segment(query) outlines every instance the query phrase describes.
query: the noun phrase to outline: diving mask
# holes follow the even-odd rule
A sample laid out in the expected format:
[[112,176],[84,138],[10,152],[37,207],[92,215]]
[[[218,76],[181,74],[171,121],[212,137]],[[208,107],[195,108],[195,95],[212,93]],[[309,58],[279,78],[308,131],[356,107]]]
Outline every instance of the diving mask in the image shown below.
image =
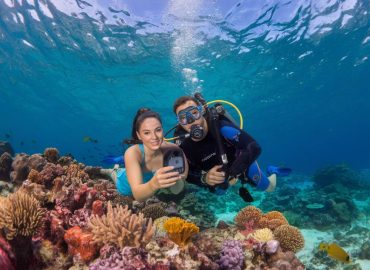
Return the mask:
[[200,105],[198,106],[190,106],[180,111],[177,116],[177,120],[180,124],[184,126],[185,125],[190,124],[199,119],[202,115],[202,106]]

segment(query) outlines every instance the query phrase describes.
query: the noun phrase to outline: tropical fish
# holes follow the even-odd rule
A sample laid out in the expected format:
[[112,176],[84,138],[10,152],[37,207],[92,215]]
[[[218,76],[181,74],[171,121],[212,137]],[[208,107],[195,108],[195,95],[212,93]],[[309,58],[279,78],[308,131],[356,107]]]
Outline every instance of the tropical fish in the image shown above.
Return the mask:
[[97,139],[93,139],[93,138],[89,136],[85,136],[84,138],[83,136],[83,142],[87,143],[86,142],[98,143],[98,140]]
[[329,256],[335,259],[344,263],[349,263],[351,262],[350,257],[346,251],[337,244],[335,243],[329,243],[331,244],[325,243],[320,243],[319,247],[319,251],[320,250],[326,251]]

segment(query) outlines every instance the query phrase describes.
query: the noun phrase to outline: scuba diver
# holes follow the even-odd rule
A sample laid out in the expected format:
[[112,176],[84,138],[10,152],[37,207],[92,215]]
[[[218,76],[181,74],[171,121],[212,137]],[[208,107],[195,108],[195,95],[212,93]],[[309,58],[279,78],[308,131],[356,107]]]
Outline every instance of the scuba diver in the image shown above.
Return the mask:
[[246,132],[237,126],[233,120],[220,104],[210,107],[200,94],[196,93],[194,97],[190,96],[182,96],[176,100],[173,106],[173,110],[177,117],[178,124],[176,128],[175,135],[176,142],[184,152],[188,162],[189,170],[187,182],[206,188],[218,195],[223,195],[226,191],[230,184],[235,183],[237,179],[241,180],[242,185],[239,190],[239,194],[244,201],[249,202],[254,200],[244,185],[248,183],[260,190],[270,192],[274,191],[276,184],[276,176],[288,176],[292,169],[287,168],[281,168],[270,165],[267,169],[268,178],[262,171],[256,161],[261,152],[261,148],[257,142]]

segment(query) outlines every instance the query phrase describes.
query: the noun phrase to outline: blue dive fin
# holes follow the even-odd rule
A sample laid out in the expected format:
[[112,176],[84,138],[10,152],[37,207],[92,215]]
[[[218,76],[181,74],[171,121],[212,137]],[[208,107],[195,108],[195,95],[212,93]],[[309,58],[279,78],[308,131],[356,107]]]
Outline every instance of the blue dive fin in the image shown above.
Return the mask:
[[108,155],[107,157],[106,155],[102,161],[103,162],[109,164],[124,164],[124,160],[123,155],[118,156]]
[[289,175],[292,171],[292,169],[284,167],[270,166],[268,166],[266,171],[269,176],[273,174],[276,174],[278,176],[289,176]]

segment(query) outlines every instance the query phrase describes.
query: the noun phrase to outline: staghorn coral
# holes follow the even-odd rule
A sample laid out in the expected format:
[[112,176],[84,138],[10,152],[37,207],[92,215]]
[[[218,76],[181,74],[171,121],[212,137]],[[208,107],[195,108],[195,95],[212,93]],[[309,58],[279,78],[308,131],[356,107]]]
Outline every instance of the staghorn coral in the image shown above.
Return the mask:
[[282,225],[275,229],[274,233],[275,239],[279,241],[280,243],[281,248],[285,251],[292,251],[295,253],[304,247],[304,240],[303,236],[299,230],[299,229],[293,226],[287,225]]
[[258,222],[258,226],[261,228],[268,228],[272,230],[273,230],[282,225],[287,224],[288,224],[288,221],[287,220],[281,212],[277,211],[270,211],[262,216],[259,220]]
[[4,229],[7,240],[11,240],[18,235],[27,236],[31,236],[36,233],[38,228],[42,225],[42,220],[46,210],[41,208],[39,203],[36,199],[20,191],[16,192],[5,199],[1,199],[0,214],[0,229]]
[[141,212],[143,213],[146,218],[152,218],[153,221],[156,220],[156,219],[166,215],[166,211],[165,210],[162,206],[161,203],[154,203],[156,204],[149,205],[144,208]]
[[262,215],[262,211],[256,207],[254,206],[247,206],[239,211],[234,220],[236,224],[239,228],[244,228],[244,226],[247,222],[252,221],[253,221],[253,224],[257,224]]
[[114,209],[109,201],[108,203],[107,210],[107,214],[100,217],[95,215],[90,219],[89,226],[91,229],[94,236],[94,241],[98,243],[102,243],[106,244],[111,243],[117,245],[121,248],[128,246],[139,247],[148,243],[152,236],[155,228],[152,224],[152,219],[147,220],[142,213],[137,214],[132,214],[126,205],[125,207],[119,206]]
[[180,218],[176,217],[172,217],[167,220],[164,224],[164,228],[167,232],[168,235],[171,240],[180,246],[185,246],[188,242],[190,239],[190,237],[199,232],[199,227],[198,227],[194,224]]
[[265,228],[263,229],[259,229],[255,231],[254,232],[251,236],[252,238],[261,243],[264,243],[268,241],[273,239],[274,237],[273,233],[272,232],[269,228]]

